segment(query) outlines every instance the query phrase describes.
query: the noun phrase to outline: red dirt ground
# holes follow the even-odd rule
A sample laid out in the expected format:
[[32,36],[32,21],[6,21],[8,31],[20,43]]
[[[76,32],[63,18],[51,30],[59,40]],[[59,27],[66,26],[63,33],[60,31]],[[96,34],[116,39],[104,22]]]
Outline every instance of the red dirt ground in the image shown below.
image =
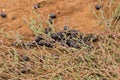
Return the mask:
[[[96,3],[97,5],[97,0],[63,0],[28,0],[1,0],[0,5],[0,11],[5,10],[5,11],[7,14],[7,18],[3,19],[0,16],[0,29],[3,28],[7,31],[20,31],[21,34],[25,36],[31,36],[32,34],[31,30],[29,28],[24,22],[22,18],[24,17],[25,18],[29,20],[30,17],[35,17],[36,15],[32,12],[33,10],[37,12],[41,15],[43,19],[47,20],[49,14],[51,13],[55,13],[57,14],[57,18],[54,22],[56,30],[57,29],[62,29],[65,24],[70,25],[70,26],[73,30],[74,28],[79,30],[85,33],[93,32],[94,33],[101,33],[104,27],[100,26],[99,26],[96,24],[97,20],[93,15],[91,12],[92,8],[93,10],[95,6]],[[37,3],[41,3],[42,5],[42,7],[36,10],[33,9],[33,5]],[[59,15],[58,13],[59,11]],[[14,18],[16,19],[13,19]]]

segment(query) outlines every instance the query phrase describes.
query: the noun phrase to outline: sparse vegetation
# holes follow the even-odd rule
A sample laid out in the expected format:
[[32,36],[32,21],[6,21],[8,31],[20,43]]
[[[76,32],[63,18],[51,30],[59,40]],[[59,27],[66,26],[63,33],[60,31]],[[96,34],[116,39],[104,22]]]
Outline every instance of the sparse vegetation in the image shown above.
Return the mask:
[[[82,35],[84,40],[83,44],[80,45],[80,48],[76,48],[69,46],[68,47],[59,45],[58,41],[57,41],[56,34],[58,34],[53,25],[48,21],[47,23],[49,27],[50,28],[44,28],[43,24],[42,26],[42,21],[39,16],[37,16],[40,21],[38,25],[37,26],[37,21],[32,18],[30,18],[30,23],[28,20],[24,19],[28,24],[30,28],[37,37],[30,42],[24,41],[24,37],[22,36],[21,36],[18,32],[16,36],[13,32],[4,32],[4,29],[0,31],[0,37],[1,35],[0,44],[0,74],[0,80],[120,80],[120,28],[120,18],[119,20],[120,14],[120,3],[114,10],[110,8],[112,8],[113,0],[109,1],[107,1],[111,4],[109,5],[102,4],[101,0],[97,1],[102,5],[98,12],[101,14],[95,14],[95,15],[98,19],[100,23],[106,27],[105,31],[107,31],[103,34],[97,36],[99,36],[98,41],[94,43],[95,38],[90,39],[86,39],[86,35]],[[55,47],[49,48],[42,44],[44,42],[38,43],[41,39],[44,40],[42,39],[50,40],[55,40],[53,43],[57,42]],[[102,7],[104,6],[108,7],[108,12],[105,11],[105,7]],[[69,29],[66,25],[63,30],[69,30]],[[89,40],[89,44],[85,42]],[[15,43],[11,45],[11,41]],[[105,16],[108,14],[110,16]],[[43,38],[40,37],[41,34]],[[92,50],[91,48],[90,50],[91,46],[92,44]],[[111,14],[107,13],[110,12]],[[74,38],[76,37],[71,36]],[[40,44],[43,46],[38,45]]]

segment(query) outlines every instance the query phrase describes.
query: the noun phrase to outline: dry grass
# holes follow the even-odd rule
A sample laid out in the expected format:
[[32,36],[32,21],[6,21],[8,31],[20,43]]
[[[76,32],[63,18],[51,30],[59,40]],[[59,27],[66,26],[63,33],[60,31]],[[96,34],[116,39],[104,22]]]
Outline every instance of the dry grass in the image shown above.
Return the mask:
[[[110,19],[106,19],[103,14],[105,10],[100,10],[101,15],[102,17],[98,19],[104,19],[105,23],[104,23],[107,28],[108,33],[107,33],[103,35],[98,35],[102,38],[101,39],[97,44],[96,42],[97,47],[96,47],[90,51],[85,47],[82,48],[78,50],[79,49],[60,47],[62,46],[58,46],[55,48],[47,48],[43,46],[44,47],[30,48],[26,48],[26,49],[22,46],[20,45],[21,48],[17,48],[13,46],[10,45],[10,41],[16,41],[22,44],[21,41],[25,38],[18,34],[16,35],[12,32],[7,33],[2,30],[1,31],[0,37],[1,35],[0,44],[1,44],[0,49],[0,80],[120,80],[120,34],[119,32],[120,26],[119,22],[113,24],[112,21],[108,21],[113,19],[115,17],[110,18]],[[34,27],[30,27],[34,32],[36,36],[39,33],[44,33],[42,32],[43,28],[41,24],[40,23],[39,28],[35,29],[32,28]],[[27,56],[31,59],[28,61],[24,61],[22,60],[22,56]],[[117,11],[119,11],[118,7],[117,6],[115,16],[120,14]],[[33,24],[35,23],[31,17],[32,23],[31,21],[30,26],[34,26]],[[24,68],[27,72],[21,72]],[[111,25],[107,26],[108,22]]]

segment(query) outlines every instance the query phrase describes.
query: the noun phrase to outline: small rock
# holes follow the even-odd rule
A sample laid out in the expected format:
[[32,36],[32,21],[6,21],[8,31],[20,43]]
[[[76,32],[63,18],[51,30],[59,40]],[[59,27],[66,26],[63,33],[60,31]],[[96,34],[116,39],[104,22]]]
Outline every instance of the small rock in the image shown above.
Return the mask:
[[31,59],[27,56],[22,56],[22,60],[25,61],[29,61]]
[[30,72],[30,69],[28,67],[24,66],[25,67],[21,68],[20,72],[21,70],[21,73],[25,74]]
[[52,13],[49,15],[49,18],[54,19],[56,18],[56,14]]
[[38,3],[34,5],[34,9],[37,9],[41,7],[39,3]]
[[0,14],[2,18],[6,18],[7,16],[8,15],[4,12],[0,12],[2,13]]
[[97,42],[99,39],[97,37],[93,37],[92,40],[92,42]]
[[46,42],[45,45],[47,47],[53,48],[54,46],[54,44]]
[[49,27],[46,27],[45,30],[46,35],[47,34],[53,30]]
[[50,20],[48,20],[50,24],[53,24],[53,22],[51,18],[48,19]]
[[95,5],[95,8],[96,10],[100,10],[101,6],[99,5]]
[[69,47],[70,45],[71,40],[69,39],[68,40],[67,38],[66,43]]
[[44,46],[45,45],[45,41],[41,40],[43,41],[39,41],[38,44],[40,46]]
[[37,44],[40,46],[44,46],[52,48],[54,47],[54,44],[49,42],[41,41]]
[[41,41],[42,40],[44,39],[39,35],[40,36],[36,36],[34,40],[37,42]]
[[79,36],[79,31],[77,30],[69,30],[67,34],[67,35],[70,39],[77,38],[75,37]]
[[69,28],[66,24],[64,27],[64,30],[69,30]]
[[71,40],[67,40],[66,43],[69,47],[78,48],[79,48],[79,46],[77,42]]
[[26,45],[30,47],[37,47],[36,42],[32,41],[34,42],[28,42]]
[[65,31],[61,31],[57,33],[57,34],[59,40],[64,40],[66,37],[66,32]]
[[56,33],[52,33],[51,36],[51,38],[55,40],[55,41],[58,40],[58,37]]

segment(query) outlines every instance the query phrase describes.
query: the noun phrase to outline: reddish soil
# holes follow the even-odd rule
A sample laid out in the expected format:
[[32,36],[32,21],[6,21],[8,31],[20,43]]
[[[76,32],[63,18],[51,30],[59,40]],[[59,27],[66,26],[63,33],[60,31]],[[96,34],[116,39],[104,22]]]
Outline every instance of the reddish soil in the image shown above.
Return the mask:
[[[37,17],[35,16],[37,15],[33,14],[33,10],[37,12],[42,16],[42,19],[47,20],[50,13],[56,13],[57,17],[57,19],[55,19],[54,24],[56,29],[62,29],[65,24],[69,25],[72,29],[77,29],[85,33],[93,32],[94,33],[101,33],[104,27],[100,26],[99,26],[96,24],[97,20],[93,15],[91,12],[92,9],[96,11],[98,11],[94,9],[95,5],[96,3],[97,5],[97,0],[63,0],[28,0],[2,0],[0,3],[0,11],[5,10],[5,11],[7,14],[7,18],[3,19],[0,16],[0,29],[3,28],[7,31],[19,31],[25,36],[31,36],[32,34],[31,30],[29,28],[24,22],[22,18],[24,17],[25,18],[29,20],[30,17]],[[33,9],[34,4],[36,4],[37,3],[41,3],[42,7],[36,10]]]

